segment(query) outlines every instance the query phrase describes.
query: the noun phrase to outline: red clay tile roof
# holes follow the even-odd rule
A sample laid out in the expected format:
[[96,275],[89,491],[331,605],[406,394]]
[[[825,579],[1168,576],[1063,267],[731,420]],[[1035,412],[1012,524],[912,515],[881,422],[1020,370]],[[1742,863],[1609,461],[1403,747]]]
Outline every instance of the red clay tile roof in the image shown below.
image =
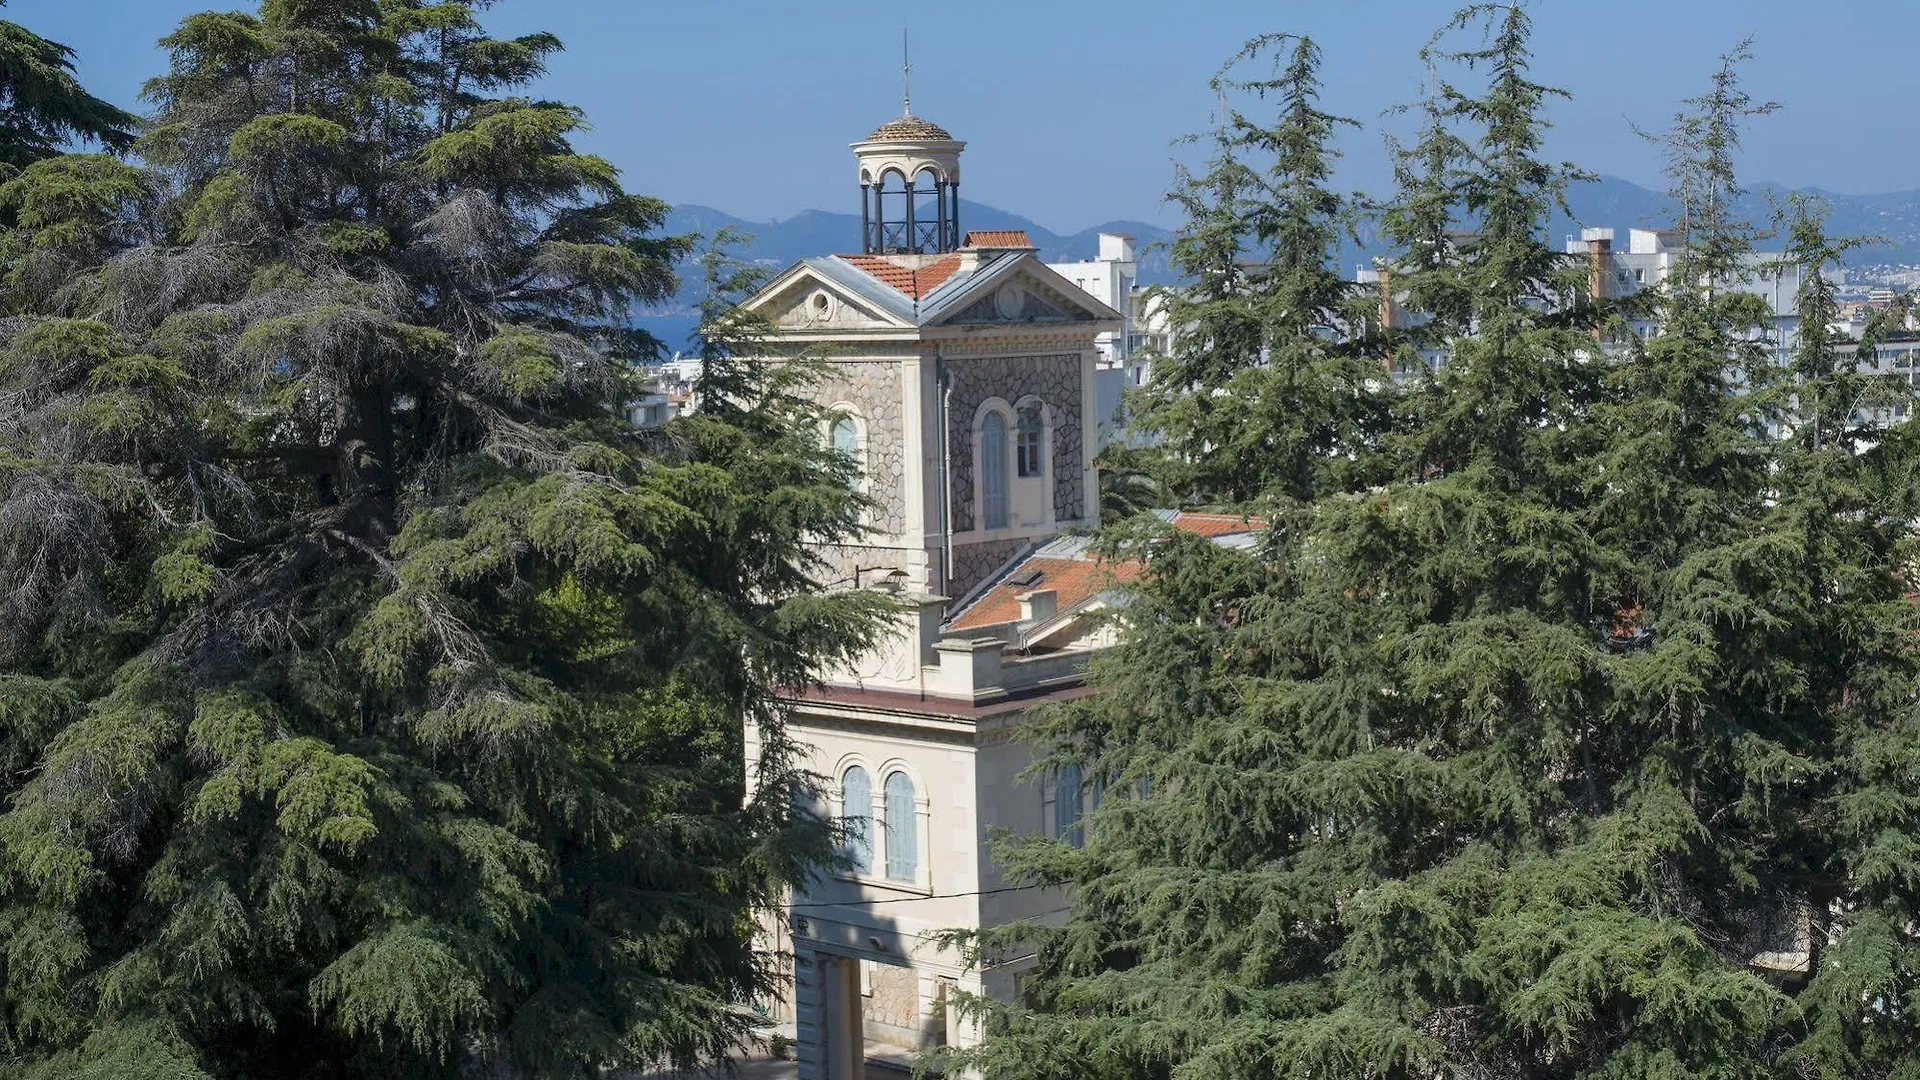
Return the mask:
[[[950,629],[961,630],[1017,621],[1020,616],[1019,595],[1034,590],[1054,590],[1057,608],[1061,612],[1069,611],[1101,592],[1138,579],[1142,565],[1135,561],[1111,562],[1082,558],[1035,556],[1030,558],[976,601],[951,624]],[[1038,583],[1027,580],[1036,570],[1044,575]],[[1027,583],[1019,585],[1013,583],[1016,579]]]
[[1026,230],[975,230],[967,232],[962,243],[962,248],[1035,248]]
[[[1035,554],[1025,559],[959,614],[947,629],[957,631],[1015,622],[1020,618],[1019,596],[1032,590],[1053,590],[1056,595],[1056,610],[1064,614],[1111,588],[1138,581],[1145,564],[1137,559],[1109,560],[1089,555]],[[1180,530],[1212,539],[1254,532],[1267,527],[1264,519],[1236,514],[1181,512],[1175,514],[1171,523]]]
[[950,254],[926,263],[917,270],[899,264],[884,256],[868,255],[840,255],[840,259],[868,273],[900,292],[915,299],[922,298],[958,271],[961,260],[957,254]]
[[1176,528],[1209,538],[1253,532],[1265,527],[1265,522],[1259,518],[1233,514],[1182,512],[1176,514],[1172,523]]
[[952,140],[951,134],[944,128],[918,117],[907,115],[890,120],[870,134],[867,141],[895,141]]

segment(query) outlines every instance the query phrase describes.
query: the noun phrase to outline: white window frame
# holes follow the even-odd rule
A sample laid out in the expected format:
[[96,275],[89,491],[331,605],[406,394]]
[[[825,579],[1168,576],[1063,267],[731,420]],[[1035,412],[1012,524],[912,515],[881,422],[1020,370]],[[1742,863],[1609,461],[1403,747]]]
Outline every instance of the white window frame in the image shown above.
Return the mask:
[[854,445],[851,455],[854,460],[856,471],[854,490],[863,493],[867,493],[870,474],[868,449],[869,445],[869,431],[866,418],[856,405],[845,402],[837,402],[828,408],[829,416],[823,421],[822,444],[830,450],[840,450],[835,441],[836,434],[843,423],[851,423]]
[[[1043,403],[1031,399],[1016,410],[1013,438],[1016,476],[1023,479],[1043,477],[1047,470],[1047,446],[1050,430],[1048,411]],[[1031,463],[1027,453],[1031,445]]]

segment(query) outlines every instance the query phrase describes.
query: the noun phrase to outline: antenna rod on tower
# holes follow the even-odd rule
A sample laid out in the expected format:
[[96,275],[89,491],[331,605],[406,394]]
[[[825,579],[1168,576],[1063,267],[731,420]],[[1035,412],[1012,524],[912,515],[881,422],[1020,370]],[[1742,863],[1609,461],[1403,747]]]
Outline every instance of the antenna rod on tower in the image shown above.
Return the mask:
[[903,116],[912,116],[911,103],[910,77],[911,71],[910,56],[908,46],[908,28],[903,24],[902,36],[903,50]]

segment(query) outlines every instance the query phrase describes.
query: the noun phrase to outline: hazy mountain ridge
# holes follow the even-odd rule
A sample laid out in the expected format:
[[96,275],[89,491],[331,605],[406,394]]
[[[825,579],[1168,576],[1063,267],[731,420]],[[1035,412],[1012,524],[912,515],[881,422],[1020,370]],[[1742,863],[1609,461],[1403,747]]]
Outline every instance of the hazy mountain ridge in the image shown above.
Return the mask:
[[[739,254],[754,261],[781,268],[806,257],[859,250],[861,223],[859,215],[812,209],[774,223],[748,221],[707,206],[687,205],[676,207],[667,218],[666,231],[673,233],[696,233],[710,236],[722,226],[732,226],[755,237]],[[1050,263],[1091,257],[1097,252],[1097,237],[1101,232],[1118,231],[1133,234],[1143,246],[1168,238],[1168,231],[1138,221],[1113,221],[1064,235],[1056,233],[1024,216],[962,199],[960,217],[962,229],[1025,229],[1040,249],[1041,257]],[[1149,265],[1164,273],[1166,262],[1165,253],[1142,251],[1142,276],[1146,277]]]
[[[776,272],[803,258],[858,250],[861,224],[858,214],[812,209],[778,221],[753,222],[710,207],[690,203],[673,208],[664,226],[668,233],[709,236],[729,225],[753,237],[736,254]],[[1832,207],[1828,230],[1835,236],[1877,236],[1887,241],[1851,252],[1850,266],[1920,265],[1920,190],[1851,196],[1803,188],[1826,199]],[[1174,281],[1164,243],[1172,237],[1169,230],[1140,221],[1116,220],[1062,235],[1016,213],[962,199],[962,229],[1025,229],[1048,263],[1093,258],[1101,232],[1121,231],[1135,236],[1140,258],[1139,281],[1146,286]],[[1666,194],[1610,175],[1572,188],[1567,195],[1571,214],[1556,214],[1548,229],[1556,245],[1565,237],[1577,237],[1582,226],[1614,227],[1616,248],[1626,249],[1629,227],[1667,227],[1672,219]],[[683,287],[675,301],[639,319],[671,348],[683,348],[696,323],[692,310],[701,289],[697,266],[683,267]],[[1770,233],[1776,205],[1783,205],[1794,191],[1769,182],[1753,186],[1736,206],[1736,213]],[[1387,250],[1371,227],[1336,253],[1336,264],[1350,272]],[[1762,249],[1780,249],[1782,239],[1777,234],[1761,241]]]
[[[694,234],[709,238],[728,226],[752,237],[751,241],[736,248],[733,254],[775,273],[804,258],[859,250],[862,223],[858,214],[810,210],[773,222],[753,222],[695,203],[674,207],[663,228],[669,234]],[[1063,236],[1023,216],[962,199],[960,215],[962,229],[1025,229],[1047,262],[1060,262],[1091,258],[1097,253],[1099,233],[1117,231],[1134,235],[1140,249],[1140,280],[1148,285],[1172,281],[1166,251],[1155,246],[1171,236],[1166,230],[1138,221],[1112,221]],[[702,287],[698,265],[690,263],[681,268],[683,286],[673,302],[639,316],[637,321],[672,349],[684,349],[697,324],[696,308]]]

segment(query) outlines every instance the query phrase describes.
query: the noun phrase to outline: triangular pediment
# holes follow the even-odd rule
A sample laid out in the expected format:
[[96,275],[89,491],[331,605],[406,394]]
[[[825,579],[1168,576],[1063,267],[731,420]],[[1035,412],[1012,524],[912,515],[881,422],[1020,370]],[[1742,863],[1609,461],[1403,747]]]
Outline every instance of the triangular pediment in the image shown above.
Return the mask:
[[1026,257],[1004,272],[989,276],[947,305],[951,312],[933,321],[941,325],[1065,324],[1114,321],[1121,317],[1034,258]]
[[912,323],[889,312],[880,304],[803,262],[783,274],[742,306],[763,316],[779,331],[848,331],[908,328]]

